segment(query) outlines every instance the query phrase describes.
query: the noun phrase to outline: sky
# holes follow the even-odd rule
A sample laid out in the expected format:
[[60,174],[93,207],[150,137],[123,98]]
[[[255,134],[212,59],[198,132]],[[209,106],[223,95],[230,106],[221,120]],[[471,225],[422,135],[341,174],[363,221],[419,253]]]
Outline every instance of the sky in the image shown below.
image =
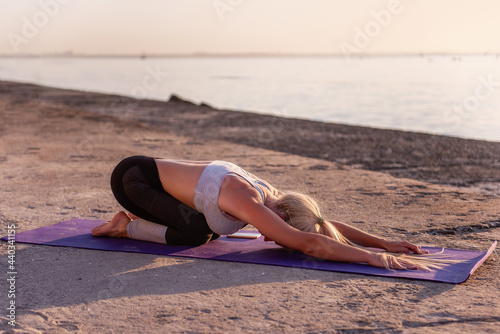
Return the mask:
[[500,0],[274,0],[35,0],[0,0],[0,55],[71,53],[88,55],[187,54],[197,53],[220,54],[271,53],[290,54],[342,54],[346,55],[446,53],[451,54],[477,53],[500,54]]

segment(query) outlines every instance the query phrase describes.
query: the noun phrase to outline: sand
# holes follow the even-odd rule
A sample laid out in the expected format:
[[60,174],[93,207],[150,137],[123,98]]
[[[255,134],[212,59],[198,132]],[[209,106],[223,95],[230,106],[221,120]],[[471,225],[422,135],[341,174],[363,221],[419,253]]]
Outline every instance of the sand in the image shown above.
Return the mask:
[[[288,119],[245,113],[237,113],[200,106],[175,98],[168,102],[136,100],[116,96],[63,90],[32,85],[0,82],[0,181],[0,233],[5,235],[10,224],[19,232],[73,218],[108,219],[120,209],[109,190],[109,174],[120,159],[133,154],[198,160],[223,159],[237,163],[283,189],[299,190],[311,194],[322,204],[325,216],[352,224],[369,232],[395,239],[404,238],[422,245],[484,250],[495,240],[500,239],[500,199],[495,188],[500,179],[500,143],[496,143]],[[8,326],[7,270],[7,245],[3,241],[1,251],[3,277],[0,286],[3,301],[2,328],[11,333],[152,333],[156,332],[179,333],[336,333],[382,332],[389,333],[498,332],[500,317],[500,266],[497,255],[493,254],[466,283],[458,285],[258,265],[31,245],[16,244],[16,327]]]

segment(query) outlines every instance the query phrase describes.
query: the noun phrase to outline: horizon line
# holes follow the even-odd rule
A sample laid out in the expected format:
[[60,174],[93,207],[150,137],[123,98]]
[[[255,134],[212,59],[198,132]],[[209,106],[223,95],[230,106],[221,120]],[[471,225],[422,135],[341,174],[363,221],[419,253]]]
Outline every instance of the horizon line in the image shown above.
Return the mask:
[[191,57],[271,57],[348,57],[355,58],[376,57],[399,56],[414,56],[425,57],[448,56],[500,56],[500,52],[464,52],[460,53],[442,52],[409,52],[391,53],[387,52],[373,53],[366,53],[346,55],[341,53],[305,53],[255,52],[231,53],[216,53],[204,52],[182,53],[164,53],[166,54],[154,53],[150,54],[146,53],[115,54],[81,53],[74,53],[67,51],[68,52],[29,54],[31,53],[19,54],[0,54],[0,58],[34,58],[41,57],[76,58],[80,57],[95,58],[146,58]]

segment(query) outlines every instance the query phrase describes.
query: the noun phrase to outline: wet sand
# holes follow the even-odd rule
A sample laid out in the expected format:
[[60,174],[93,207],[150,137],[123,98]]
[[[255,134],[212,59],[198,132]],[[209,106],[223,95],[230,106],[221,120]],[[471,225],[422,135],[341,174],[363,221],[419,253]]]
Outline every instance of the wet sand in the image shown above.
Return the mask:
[[[303,191],[317,198],[324,208],[324,215],[389,238],[404,238],[423,245],[483,250],[500,237],[500,199],[494,188],[500,180],[500,143],[494,143],[420,134],[314,122],[219,110],[174,98],[167,102],[137,100],[111,95],[79,92],[0,81],[0,171],[1,187],[0,232],[5,236],[9,224],[15,224],[18,232],[73,218],[108,219],[120,209],[109,189],[109,173],[120,159],[135,154],[197,160],[223,159],[237,163],[281,188]],[[425,333],[434,332],[496,332],[500,318],[500,285],[498,256],[494,255],[464,284],[457,285],[257,265],[18,244],[16,252],[17,281],[16,304],[17,326],[13,329],[6,323],[4,310],[2,328],[20,332],[60,333],[64,332],[123,333],[147,332],[194,333],[223,332],[324,333],[341,332]],[[7,247],[2,241],[2,259],[7,273]],[[6,301],[7,285],[3,279],[0,287]]]

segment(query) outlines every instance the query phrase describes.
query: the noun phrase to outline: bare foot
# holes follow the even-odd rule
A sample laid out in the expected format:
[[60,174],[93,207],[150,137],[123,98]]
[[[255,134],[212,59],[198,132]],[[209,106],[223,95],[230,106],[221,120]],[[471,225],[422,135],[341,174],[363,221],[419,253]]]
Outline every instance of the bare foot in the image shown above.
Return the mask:
[[127,233],[126,228],[131,219],[125,212],[121,211],[114,216],[111,220],[100,225],[96,227],[91,230],[93,236],[103,236],[116,237],[129,238]]

